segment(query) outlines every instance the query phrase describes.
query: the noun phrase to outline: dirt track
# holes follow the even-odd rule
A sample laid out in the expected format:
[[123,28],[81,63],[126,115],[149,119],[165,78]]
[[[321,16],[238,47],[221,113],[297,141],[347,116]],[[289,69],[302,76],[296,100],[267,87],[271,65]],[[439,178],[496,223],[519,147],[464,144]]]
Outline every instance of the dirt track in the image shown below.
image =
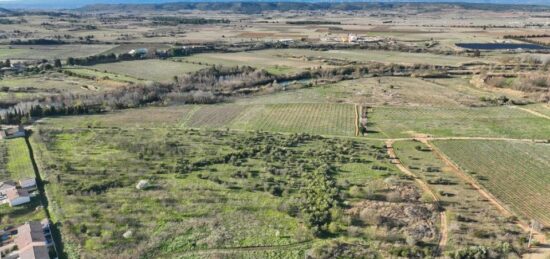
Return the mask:
[[[440,200],[439,198],[429,186],[426,182],[419,178],[414,173],[404,166],[401,162],[397,157],[393,148],[393,140],[387,140],[386,145],[388,154],[395,164],[397,168],[405,174],[414,178],[415,181],[418,185],[424,192],[429,194],[435,202],[439,202]],[[445,210],[439,213],[441,226],[439,242],[438,243],[439,251],[443,251],[441,249],[447,245],[448,237],[448,231],[446,214]]]

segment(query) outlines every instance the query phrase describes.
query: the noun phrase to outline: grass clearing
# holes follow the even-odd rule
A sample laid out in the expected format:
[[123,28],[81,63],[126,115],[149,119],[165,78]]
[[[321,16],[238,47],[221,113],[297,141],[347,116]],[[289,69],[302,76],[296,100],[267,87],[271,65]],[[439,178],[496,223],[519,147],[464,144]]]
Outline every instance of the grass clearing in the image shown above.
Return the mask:
[[86,78],[90,78],[96,80],[110,80],[128,83],[137,83],[142,81],[138,79],[133,77],[113,73],[105,72],[99,72],[101,71],[91,69],[91,67],[75,67],[73,68],[64,68],[67,70],[74,73],[78,76],[81,76]]
[[[538,144],[519,142],[495,141],[464,141],[435,141],[436,146],[462,169],[499,199],[507,205],[514,211],[526,219],[535,219],[547,226],[550,226],[550,202],[548,198],[550,191],[550,176],[547,171],[550,166],[550,146],[546,144]],[[474,156],[471,154],[479,154]]]
[[180,62],[165,60],[156,60],[152,59],[148,60],[127,61],[105,64],[99,64],[90,67],[99,71],[100,71],[127,76],[144,80],[160,81],[161,82],[173,81],[175,76],[180,76],[186,73],[197,71],[207,67],[202,65]]
[[7,168],[12,180],[18,181],[24,178],[35,178],[35,174],[30,157],[29,151],[26,142],[24,138],[17,138],[15,139],[5,140],[7,147],[7,160],[8,158]]

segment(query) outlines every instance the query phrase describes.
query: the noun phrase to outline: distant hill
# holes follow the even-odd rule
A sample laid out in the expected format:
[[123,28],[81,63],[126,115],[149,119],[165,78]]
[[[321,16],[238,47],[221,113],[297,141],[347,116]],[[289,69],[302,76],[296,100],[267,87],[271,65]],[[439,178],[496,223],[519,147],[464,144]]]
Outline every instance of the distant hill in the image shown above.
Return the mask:
[[[79,8],[83,10],[94,10],[106,8],[105,4],[113,4],[120,7],[124,6],[126,7],[138,5],[142,8],[146,8],[140,5],[146,5],[151,9],[159,8],[163,9],[166,6],[183,6],[186,4],[191,4],[196,6],[202,4],[213,6],[218,3],[222,3],[232,5],[237,5],[244,2],[239,1],[221,0],[209,0],[205,1],[199,0],[180,1],[176,0],[16,0],[4,1],[0,0],[0,7],[13,8]],[[328,0],[283,0],[282,3],[308,3],[312,5],[326,3],[330,3],[336,5],[343,5],[360,2],[367,3],[389,3],[393,4],[398,3],[460,3],[458,2],[469,4],[473,3],[490,5],[497,4],[530,5],[550,5],[550,0],[524,0],[520,1],[516,0],[442,0],[366,0],[350,1],[346,0],[336,2]],[[268,0],[250,0],[243,3],[274,3],[274,1]]]
[[[374,2],[316,2],[312,1],[306,2],[289,1],[281,2],[264,2],[260,1],[244,2],[233,2],[229,1],[219,2],[183,2],[169,3],[147,4],[100,4],[88,5],[76,10],[83,11],[126,11],[130,10],[135,11],[160,11],[164,10],[168,11],[187,10],[221,10],[238,12],[243,13],[258,13],[264,11],[314,10],[339,10],[348,11],[359,10],[382,9],[416,8],[431,7],[438,5],[442,8],[446,7],[455,8],[502,11],[513,10],[517,11],[522,10],[526,10],[550,11],[550,6],[530,5],[517,5],[503,4],[481,3],[439,3],[435,1],[423,0],[422,2],[418,1],[414,1],[402,2],[398,1]],[[498,2],[511,2],[507,0],[501,0]],[[536,2],[539,0],[532,0]]]

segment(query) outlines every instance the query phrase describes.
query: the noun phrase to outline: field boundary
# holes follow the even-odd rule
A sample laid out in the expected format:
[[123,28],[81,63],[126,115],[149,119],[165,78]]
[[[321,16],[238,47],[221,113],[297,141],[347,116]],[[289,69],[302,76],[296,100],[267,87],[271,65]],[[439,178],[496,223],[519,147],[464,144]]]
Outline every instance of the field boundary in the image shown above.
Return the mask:
[[206,249],[202,249],[190,251],[185,252],[179,255],[188,255],[186,256],[195,255],[201,255],[213,253],[229,253],[233,252],[252,251],[268,251],[272,250],[285,249],[294,248],[307,245],[313,242],[312,240],[309,240],[290,244],[274,246],[252,246],[234,247],[218,248]]
[[[450,167],[455,174],[460,178],[464,180],[468,183],[475,189],[501,212],[502,215],[508,217],[517,215],[511,210],[502,202],[470,176],[465,173],[457,164],[448,157],[438,148],[434,144],[430,143],[427,139],[417,139],[428,146],[436,156],[442,160],[446,165]],[[516,225],[526,232],[533,231],[535,240],[542,244],[546,244],[546,238],[543,233],[535,230],[531,230],[530,226],[526,224],[520,220],[516,220]]]

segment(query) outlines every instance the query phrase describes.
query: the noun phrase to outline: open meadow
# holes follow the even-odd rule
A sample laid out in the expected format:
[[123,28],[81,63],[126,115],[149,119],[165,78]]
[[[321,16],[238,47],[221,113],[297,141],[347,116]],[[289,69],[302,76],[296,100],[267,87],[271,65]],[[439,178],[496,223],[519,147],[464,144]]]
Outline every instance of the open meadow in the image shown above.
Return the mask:
[[[348,236],[355,231],[350,241],[364,243],[357,236],[382,241],[375,246],[385,246],[385,235],[403,236],[405,232],[400,228],[385,233],[369,227],[367,232],[360,231],[352,225],[369,223],[350,223],[362,206],[369,206],[366,189],[379,201],[408,182],[399,179],[399,174],[385,157],[385,150],[381,142],[325,138],[306,134],[283,135],[268,133],[213,131],[168,128],[96,128],[61,130],[53,124],[46,123],[32,140],[44,178],[48,183],[45,188],[54,201],[50,206],[55,221],[63,222],[62,229],[67,253],[74,253],[79,246],[81,256],[107,256],[111,253],[127,256],[138,255],[156,256],[189,255],[215,255],[217,250],[224,250],[229,256],[243,253],[248,256],[259,255],[270,258],[287,257],[298,258],[304,256],[304,250],[325,242],[318,238],[319,233],[330,233],[335,238]],[[435,228],[414,237],[430,242],[434,241]],[[239,249],[247,246],[264,247],[261,251]],[[148,187],[136,188],[136,184],[143,179]],[[321,186],[308,182],[327,181]],[[393,177],[392,182],[383,183],[384,178]],[[328,206],[318,212],[316,206]],[[428,224],[419,218],[419,224]]]

